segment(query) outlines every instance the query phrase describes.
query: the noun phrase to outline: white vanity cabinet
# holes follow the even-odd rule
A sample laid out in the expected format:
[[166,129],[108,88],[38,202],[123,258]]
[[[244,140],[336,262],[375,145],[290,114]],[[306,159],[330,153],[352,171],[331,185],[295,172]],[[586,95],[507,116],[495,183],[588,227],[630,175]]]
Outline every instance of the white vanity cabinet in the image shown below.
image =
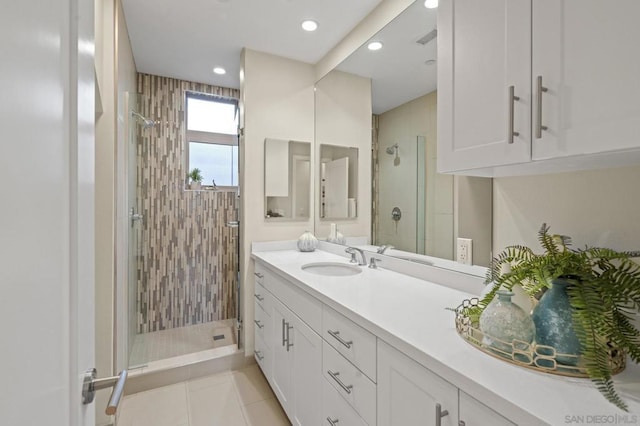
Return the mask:
[[[640,33],[636,20],[640,13],[640,2],[633,0],[616,1],[615,6],[599,0],[488,0],[480,2],[467,0],[443,0],[438,7],[438,171],[484,176],[518,174],[525,170],[554,171],[584,168],[596,163],[601,167],[621,165],[620,151],[631,150],[634,157],[640,157],[640,104],[636,101],[640,95],[640,55],[636,46]],[[569,157],[571,161],[545,164],[544,160],[560,160]],[[515,164],[526,166],[517,168],[502,167]],[[599,154],[596,161],[589,154]]]
[[392,347],[379,340],[378,345],[378,376],[377,397],[378,425],[413,425],[456,426],[458,422],[458,389],[451,384]]
[[[262,277],[256,276],[255,331],[256,359],[289,418],[294,425],[319,425],[323,408],[319,403],[322,397],[322,338],[300,318],[309,314],[320,321],[321,313],[321,306],[320,302],[294,288],[284,280],[267,271],[256,262],[256,270]],[[310,307],[309,311],[299,314],[288,307]],[[287,307],[281,300],[288,300]]]
[[510,421],[485,405],[481,403],[464,392],[459,391],[459,426],[484,426],[488,425],[495,426],[515,426],[515,423],[510,422]]

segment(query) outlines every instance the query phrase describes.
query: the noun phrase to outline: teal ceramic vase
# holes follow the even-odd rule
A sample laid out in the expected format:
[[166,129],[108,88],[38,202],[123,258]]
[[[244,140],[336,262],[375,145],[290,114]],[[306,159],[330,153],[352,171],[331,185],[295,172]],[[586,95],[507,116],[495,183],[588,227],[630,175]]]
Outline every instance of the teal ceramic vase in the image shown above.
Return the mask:
[[[554,347],[557,353],[577,356],[581,354],[581,346],[573,327],[572,310],[566,289],[568,285],[577,284],[576,280],[564,278],[553,279],[551,288],[546,291],[532,312],[532,318],[535,325],[536,335],[536,344],[546,345]],[[561,364],[573,366],[577,365],[579,359],[574,357],[556,356],[556,361]]]
[[481,315],[479,321],[480,330],[484,333],[483,341],[483,345],[494,348],[507,353],[503,355],[510,355],[513,349],[512,342],[516,340],[524,342],[528,344],[533,341],[535,329],[533,322],[529,314],[517,305],[512,302],[513,292],[502,290],[498,290],[495,297],[484,310]]

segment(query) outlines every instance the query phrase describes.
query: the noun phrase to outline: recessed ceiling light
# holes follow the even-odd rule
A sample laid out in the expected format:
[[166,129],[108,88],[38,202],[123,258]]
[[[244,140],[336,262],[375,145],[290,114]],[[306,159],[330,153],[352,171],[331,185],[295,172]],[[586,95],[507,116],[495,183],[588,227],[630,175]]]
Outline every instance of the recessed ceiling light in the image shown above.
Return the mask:
[[220,67],[216,67],[212,69],[215,74],[222,75],[226,74],[226,70],[224,68]]
[[430,9],[437,8],[438,6],[438,0],[425,0],[424,5],[425,7]]
[[314,31],[318,28],[318,24],[316,21],[310,20],[306,20],[302,22],[301,26],[303,30],[310,32]]
[[380,50],[383,46],[382,42],[376,41],[369,43],[367,47],[368,47],[368,49],[373,51]]

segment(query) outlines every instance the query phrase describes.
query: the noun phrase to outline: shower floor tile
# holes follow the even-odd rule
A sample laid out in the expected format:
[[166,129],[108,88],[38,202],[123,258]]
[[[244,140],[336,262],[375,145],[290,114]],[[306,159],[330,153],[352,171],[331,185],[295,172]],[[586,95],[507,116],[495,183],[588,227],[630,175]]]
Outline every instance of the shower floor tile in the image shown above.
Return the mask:
[[142,365],[150,362],[206,350],[235,344],[234,320],[223,320],[153,332],[136,335],[130,355],[129,366],[135,366]]

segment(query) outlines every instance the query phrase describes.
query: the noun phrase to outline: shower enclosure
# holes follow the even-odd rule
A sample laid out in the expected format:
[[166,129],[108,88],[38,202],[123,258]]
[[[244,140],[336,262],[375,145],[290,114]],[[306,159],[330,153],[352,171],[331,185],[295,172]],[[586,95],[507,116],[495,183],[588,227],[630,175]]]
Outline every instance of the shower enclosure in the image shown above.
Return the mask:
[[[154,96],[142,97],[138,94],[128,94],[129,116],[127,156],[128,250],[127,280],[128,368],[151,364],[155,361],[208,350],[213,358],[216,353],[225,354],[237,350],[238,284],[238,189],[217,189],[189,190],[186,185],[185,141],[183,105],[154,105],[164,98]],[[176,95],[165,97],[176,102]]]
[[442,258],[451,258],[453,234],[453,180],[451,176],[436,173],[436,141],[427,141],[424,136],[410,137],[376,141],[373,170],[374,180],[374,197],[373,241],[375,245],[389,244],[400,250]]

